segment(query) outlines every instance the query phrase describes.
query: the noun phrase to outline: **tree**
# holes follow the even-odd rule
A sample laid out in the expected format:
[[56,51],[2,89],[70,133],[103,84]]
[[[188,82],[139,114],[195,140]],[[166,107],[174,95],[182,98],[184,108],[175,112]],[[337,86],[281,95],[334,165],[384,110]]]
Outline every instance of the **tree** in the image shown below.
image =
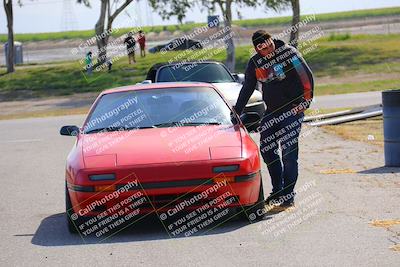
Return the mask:
[[[300,0],[265,0],[266,7],[274,10],[275,11],[281,11],[291,7],[292,11],[292,26],[296,26],[300,21]],[[290,38],[290,42],[293,46],[297,47],[297,46],[299,31],[297,27],[293,27],[293,30],[291,31]]]
[[[105,64],[107,57],[107,46],[108,42],[112,29],[112,25],[117,16],[131,3],[135,0],[126,0],[122,1],[118,0],[113,0],[111,4],[109,0],[100,0],[100,14],[97,22],[95,26],[96,41],[98,49],[98,64]],[[89,6],[90,4],[89,0],[76,0],[79,2]]]
[[[8,37],[7,44],[7,48],[8,52],[6,56],[7,72],[7,73],[11,73],[15,71],[14,62],[15,55],[14,46],[14,41],[13,20],[13,7],[12,0],[3,0],[3,3],[7,19]],[[17,3],[21,8],[22,4],[22,0],[17,0]]]
[[8,36],[7,45],[8,52],[6,56],[7,72],[7,73],[11,73],[15,71],[14,64],[14,42],[13,21],[13,11],[12,0],[3,0],[3,3],[7,19]]
[[164,0],[160,1],[154,0],[150,0],[149,2],[153,9],[159,13],[163,20],[164,19],[168,19],[173,16],[176,16],[179,23],[180,24],[182,24],[183,19],[185,18],[187,9],[191,8],[191,1],[181,0]]
[[[292,15],[292,26],[298,25],[298,24],[300,21],[300,0],[291,0],[291,5],[293,14]],[[295,47],[297,47],[298,41],[299,31],[297,27],[295,31],[291,31],[290,40],[291,44]]]
[[201,8],[205,8],[209,11],[215,11],[216,7],[218,6],[222,13],[226,30],[224,38],[226,49],[227,54],[226,63],[227,67],[233,72],[235,68],[235,50],[233,38],[231,38],[232,34],[232,4],[235,3],[241,5],[251,6],[254,7],[258,4],[258,0],[203,0],[199,1],[191,0],[148,0],[153,9],[157,11],[163,19],[167,19],[173,16],[177,16],[178,21],[182,21],[186,14],[187,9],[192,7],[197,4],[199,4]]
[[211,10],[214,10],[215,5],[218,5],[223,15],[224,19],[224,25],[227,29],[226,34],[224,37],[228,37],[229,38],[225,38],[226,50],[227,53],[226,64],[229,70],[234,71],[235,69],[235,48],[232,33],[232,0],[220,0],[218,1],[204,1],[208,6]]

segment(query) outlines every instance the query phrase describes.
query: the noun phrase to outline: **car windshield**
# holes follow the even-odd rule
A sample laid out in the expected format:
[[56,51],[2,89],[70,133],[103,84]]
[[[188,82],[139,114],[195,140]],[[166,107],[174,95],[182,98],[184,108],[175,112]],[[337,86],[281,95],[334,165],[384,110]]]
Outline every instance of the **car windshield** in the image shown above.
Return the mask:
[[212,83],[216,83],[235,82],[235,81],[228,71],[223,65],[214,63],[192,63],[194,64],[173,65],[164,67],[160,69],[157,79],[157,82],[165,82],[188,81],[192,81]]
[[221,97],[216,90],[210,87],[181,87],[179,88],[151,89],[111,93],[103,95],[99,100],[87,120],[84,126],[84,133],[94,133],[104,131],[113,131],[148,128],[175,127],[180,127],[204,125],[232,125],[230,114],[231,110]]

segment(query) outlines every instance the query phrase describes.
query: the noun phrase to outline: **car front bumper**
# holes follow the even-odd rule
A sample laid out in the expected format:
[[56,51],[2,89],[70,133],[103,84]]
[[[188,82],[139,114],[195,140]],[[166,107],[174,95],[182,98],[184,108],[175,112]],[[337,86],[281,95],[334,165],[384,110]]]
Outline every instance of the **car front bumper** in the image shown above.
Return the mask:
[[[69,184],[68,186],[70,197],[74,212],[81,216],[94,216],[106,212],[108,215],[117,213],[119,209],[127,206],[135,202],[140,204],[136,208],[140,214],[157,213],[161,212],[172,213],[181,207],[181,210],[191,211],[207,205],[211,208],[219,206],[226,201],[226,207],[244,207],[254,204],[258,199],[261,177],[260,171],[257,171],[251,178],[240,181],[227,183],[223,184],[217,183],[209,183],[202,185],[185,186],[185,185],[166,187],[150,186],[149,188],[145,183],[141,184],[141,190],[135,189],[122,192],[117,196],[111,192],[86,192],[78,191],[79,187]],[[218,190],[210,191],[212,187],[216,187],[217,184],[219,185]],[[208,192],[207,197],[203,192]],[[121,188],[120,184],[117,188]],[[142,199],[141,203],[139,199]]]

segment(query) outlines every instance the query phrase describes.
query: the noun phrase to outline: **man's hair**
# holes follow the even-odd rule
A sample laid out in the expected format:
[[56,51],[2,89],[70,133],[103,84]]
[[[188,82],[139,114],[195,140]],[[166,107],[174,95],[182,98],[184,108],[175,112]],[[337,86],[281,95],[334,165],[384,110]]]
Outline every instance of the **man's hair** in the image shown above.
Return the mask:
[[264,30],[257,30],[257,31],[253,33],[252,38],[253,45],[256,47],[259,44],[264,43],[273,36],[271,36],[271,35]]

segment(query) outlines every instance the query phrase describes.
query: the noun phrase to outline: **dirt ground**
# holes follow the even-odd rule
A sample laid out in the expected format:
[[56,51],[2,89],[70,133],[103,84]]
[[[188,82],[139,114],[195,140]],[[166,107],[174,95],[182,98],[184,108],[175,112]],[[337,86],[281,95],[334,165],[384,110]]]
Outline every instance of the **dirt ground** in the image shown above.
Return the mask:
[[69,96],[59,97],[53,97],[36,99],[32,99],[17,101],[6,101],[0,102],[0,108],[1,112],[0,119],[13,118],[28,117],[32,117],[32,115],[45,116],[48,114],[57,115],[58,113],[63,115],[85,113],[89,108],[96,98],[99,93],[82,93],[78,94],[73,94]]

